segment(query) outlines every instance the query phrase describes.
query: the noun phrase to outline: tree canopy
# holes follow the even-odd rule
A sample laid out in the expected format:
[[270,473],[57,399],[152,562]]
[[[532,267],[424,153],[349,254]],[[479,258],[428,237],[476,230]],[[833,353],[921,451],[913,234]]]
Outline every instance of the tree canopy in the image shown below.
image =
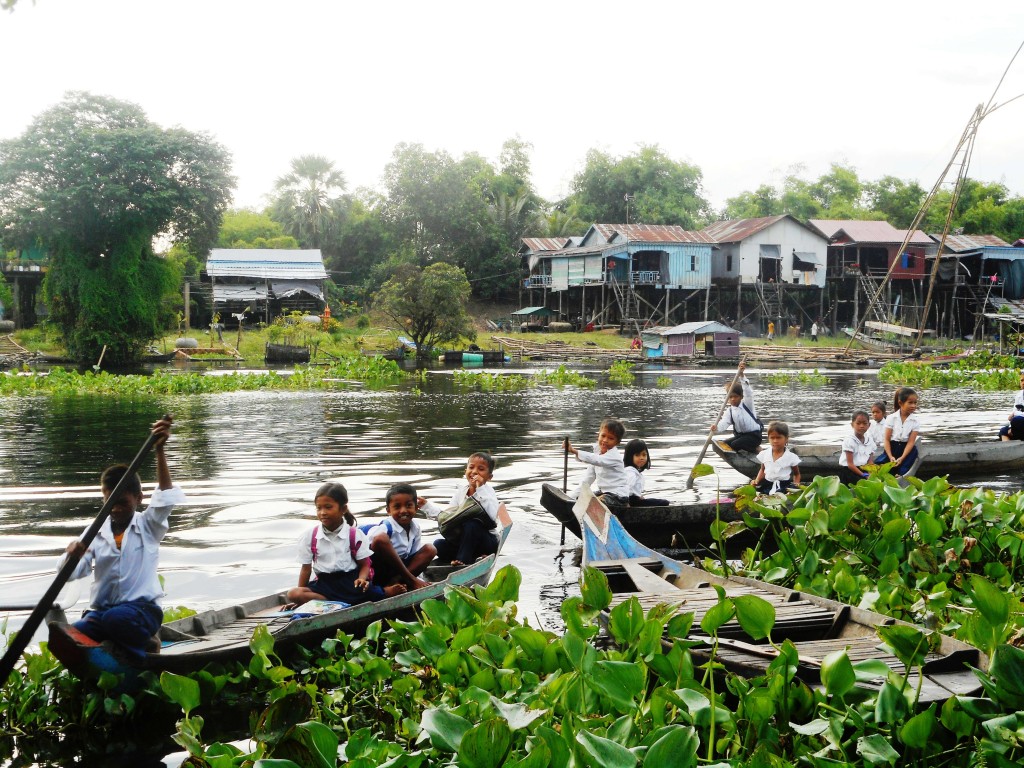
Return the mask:
[[431,348],[458,341],[463,338],[473,340],[477,336],[466,309],[470,294],[470,285],[463,270],[448,263],[436,263],[423,268],[408,263],[397,267],[394,274],[374,296],[375,306],[387,316],[416,343],[418,356],[425,356]]
[[162,294],[174,290],[177,277],[170,265],[153,254],[153,239],[162,234],[187,245],[192,252],[205,253],[216,241],[218,228],[234,185],[227,151],[208,137],[179,128],[164,129],[148,120],[138,105],[81,92],[72,92],[60,103],[39,115],[20,137],[0,142],[0,234],[6,247],[43,246],[50,256],[45,288],[52,320],[61,331],[69,353],[83,362],[96,359],[104,345],[111,362],[131,361],[157,332]]

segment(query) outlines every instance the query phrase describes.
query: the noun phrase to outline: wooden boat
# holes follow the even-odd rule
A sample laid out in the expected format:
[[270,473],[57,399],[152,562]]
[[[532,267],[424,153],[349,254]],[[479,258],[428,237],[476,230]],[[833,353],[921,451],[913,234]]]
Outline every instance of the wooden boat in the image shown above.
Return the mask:
[[[801,662],[795,674],[812,687],[820,687],[822,659],[834,651],[846,649],[851,661],[878,660],[902,675],[904,666],[884,645],[877,631],[879,627],[905,623],[873,612],[757,580],[740,577],[720,577],[672,559],[640,544],[627,533],[620,522],[601,502],[588,493],[576,507],[582,519],[583,541],[583,563],[606,573],[613,594],[612,607],[635,596],[646,611],[658,604],[678,605],[680,611],[695,614],[690,639],[704,642],[690,650],[696,667],[712,657],[712,639],[702,634],[699,625],[705,613],[720,602],[714,586],[723,587],[727,596],[757,595],[774,605],[776,619],[770,640],[777,645],[788,638],[797,647]],[[955,695],[975,695],[982,689],[977,677],[967,665],[986,670],[989,659],[976,648],[953,638],[940,635],[936,649],[929,653],[921,669],[910,672],[909,689],[920,689],[920,704],[943,701]],[[721,627],[715,657],[730,672],[749,677],[765,675],[769,664],[778,654],[767,641],[757,641],[743,632],[735,618]],[[882,678],[862,684],[878,687]]]
[[[1024,441],[1001,442],[994,439],[987,440],[924,440],[919,443],[919,462],[907,473],[923,479],[947,475],[954,478],[965,478],[1018,472],[1024,468]],[[839,448],[837,444],[790,444],[790,448],[801,458],[800,468],[802,481],[818,475],[838,475],[846,482],[855,479],[850,472],[839,465]],[[734,451],[717,438],[712,443],[713,450],[731,466],[748,477],[755,477],[760,466],[754,454],[742,451]]]
[[134,658],[114,643],[93,641],[63,621],[49,623],[49,649],[69,670],[81,678],[94,678],[106,671],[125,675],[124,687],[130,687],[140,671],[188,673],[211,663],[246,662],[252,655],[249,644],[256,627],[264,626],[274,638],[275,651],[292,646],[313,646],[340,631],[359,635],[373,622],[383,619],[411,619],[417,607],[426,600],[441,597],[449,588],[486,583],[494,570],[502,547],[509,534],[512,523],[505,506],[499,508],[500,535],[498,552],[464,567],[430,566],[424,576],[432,582],[429,586],[380,600],[303,618],[293,616],[303,609],[286,609],[285,592],[270,595],[243,603],[201,613],[165,624],[160,629],[161,648],[159,653],[149,653],[142,659]]
[[[632,507],[613,507],[616,515],[628,531],[649,546],[663,548],[682,548],[697,549],[710,546],[714,541],[710,531],[711,524],[717,519],[729,522],[742,520],[742,514],[736,510],[734,499],[722,498],[679,503],[666,506]],[[576,500],[553,485],[545,483],[542,487],[541,505],[575,535],[582,538],[579,520],[572,510]],[[755,542],[755,534],[743,532],[729,539],[729,549],[740,549]]]

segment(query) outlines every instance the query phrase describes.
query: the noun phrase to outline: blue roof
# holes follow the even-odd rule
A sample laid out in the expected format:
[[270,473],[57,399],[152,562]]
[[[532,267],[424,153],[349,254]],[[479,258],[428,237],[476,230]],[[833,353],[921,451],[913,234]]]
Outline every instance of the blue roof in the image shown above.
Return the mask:
[[247,277],[263,279],[289,279],[322,280],[328,278],[320,249],[212,249],[207,262],[207,273],[212,277]]

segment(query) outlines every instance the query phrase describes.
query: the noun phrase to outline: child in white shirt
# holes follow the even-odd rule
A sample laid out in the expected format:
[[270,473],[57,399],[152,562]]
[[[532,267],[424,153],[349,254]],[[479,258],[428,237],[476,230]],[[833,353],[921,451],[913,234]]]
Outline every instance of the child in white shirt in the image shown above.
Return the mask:
[[788,449],[789,430],[786,422],[774,421],[768,427],[767,432],[769,447],[757,454],[757,459],[761,464],[758,474],[751,482],[759,493],[784,493],[800,484],[799,457]]
[[625,433],[625,427],[618,419],[608,418],[600,424],[597,442],[593,451],[585,451],[574,448],[567,438],[564,445],[566,451],[575,455],[577,459],[589,466],[579,486],[597,481],[599,490],[597,494],[608,503],[624,506],[629,503],[630,485],[622,454],[618,447]]
[[650,468],[651,463],[649,450],[644,440],[634,439],[627,443],[624,452],[623,460],[629,480],[629,506],[666,506],[670,503],[665,499],[645,498],[643,472]]
[[920,425],[916,412],[918,407],[918,397],[916,391],[908,387],[903,387],[896,391],[894,398],[894,412],[885,419],[885,433],[883,441],[884,453],[875,458],[875,463],[892,462],[896,465],[892,471],[897,475],[904,475],[912,468],[918,457],[917,441],[919,437]]
[[848,469],[856,478],[867,478],[871,475],[861,468],[870,463],[879,446],[874,442],[869,433],[870,418],[864,410],[857,410],[852,413],[851,424],[851,431],[843,440],[839,461],[839,465]]

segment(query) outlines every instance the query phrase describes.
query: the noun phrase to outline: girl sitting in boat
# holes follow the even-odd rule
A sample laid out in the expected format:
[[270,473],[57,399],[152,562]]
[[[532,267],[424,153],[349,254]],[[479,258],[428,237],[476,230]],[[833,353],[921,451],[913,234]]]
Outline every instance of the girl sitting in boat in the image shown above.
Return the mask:
[[374,584],[371,563],[371,551],[366,536],[358,527],[355,519],[349,510],[347,489],[339,483],[327,483],[319,488],[314,497],[317,516],[320,523],[301,535],[298,541],[298,560],[301,565],[298,586],[288,591],[287,598],[293,605],[300,605],[312,600],[340,601],[351,605],[378,600],[407,591],[403,584],[394,584],[383,588]]
[[866,464],[871,463],[873,455],[879,447],[869,434],[870,426],[870,419],[866,411],[857,410],[852,413],[851,424],[851,432],[843,439],[839,465],[848,469],[856,477],[867,478],[871,475],[861,468]]
[[788,449],[789,429],[785,422],[776,421],[770,423],[767,429],[769,447],[757,454],[757,459],[761,464],[758,474],[751,482],[759,493],[785,493],[800,484],[799,457]]
[[663,499],[644,497],[644,481],[642,473],[651,467],[651,463],[649,450],[645,441],[638,439],[633,439],[626,444],[623,456],[623,461],[629,481],[629,506],[668,506],[669,502]]
[[886,412],[886,405],[884,401],[875,401],[870,408],[870,416],[871,418],[867,434],[875,443],[877,448],[881,448],[884,442],[884,435]]
[[1008,417],[1008,423],[999,430],[999,438],[1001,441],[1020,440],[1024,440],[1024,374],[1023,372],[1020,379],[1021,391],[1017,392],[1014,400],[1013,409]]
[[917,443],[919,435],[920,424],[916,413],[918,406],[918,397],[915,389],[904,387],[897,390],[894,396],[894,412],[885,418],[885,429],[883,441],[884,453],[876,457],[875,464],[890,462],[895,463],[894,474],[902,476],[912,468],[918,457]]
[[[469,498],[476,500],[489,518],[487,522],[479,518],[470,518],[461,524],[459,537],[453,540],[443,536],[433,542],[439,562],[460,566],[474,562],[479,558],[498,552],[498,520],[499,499],[490,483],[496,464],[495,459],[487,451],[478,451],[469,456],[464,475],[450,501],[450,506],[455,507],[462,505]],[[419,506],[428,517],[436,519],[442,510],[437,504],[420,498]]]

